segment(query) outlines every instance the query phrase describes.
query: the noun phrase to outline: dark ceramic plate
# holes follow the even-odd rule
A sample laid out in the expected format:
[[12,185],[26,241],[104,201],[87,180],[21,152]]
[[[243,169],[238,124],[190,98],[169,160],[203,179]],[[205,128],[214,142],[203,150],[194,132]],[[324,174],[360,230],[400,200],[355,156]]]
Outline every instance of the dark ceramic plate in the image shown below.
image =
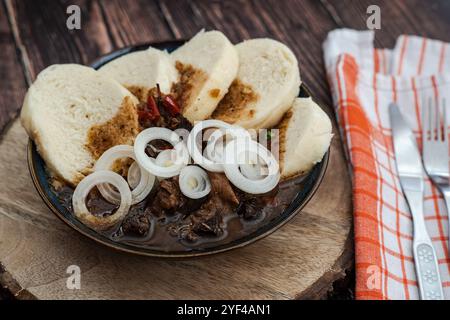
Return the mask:
[[[170,257],[175,258],[190,257],[213,254],[245,246],[270,234],[281,227],[302,210],[317,190],[322,180],[328,164],[329,154],[329,150],[320,163],[319,163],[303,178],[301,183],[302,187],[293,200],[281,214],[269,220],[264,222],[254,231],[240,238],[231,241],[206,248],[197,247],[189,251],[161,251],[125,243],[113,241],[108,237],[101,234],[87,227],[76,219],[63,205],[53,191],[49,183],[48,176],[45,163],[37,151],[34,143],[30,140],[28,146],[28,163],[29,169],[34,185],[45,203],[57,217],[76,230],[86,236],[98,242],[118,250],[144,255],[158,257]],[[90,65],[96,69],[112,60],[128,53],[145,49],[150,45],[157,48],[171,51],[181,45],[182,41],[173,41],[154,44],[146,44],[124,48],[101,57]],[[307,97],[311,94],[306,87],[302,84],[300,92],[300,97]]]

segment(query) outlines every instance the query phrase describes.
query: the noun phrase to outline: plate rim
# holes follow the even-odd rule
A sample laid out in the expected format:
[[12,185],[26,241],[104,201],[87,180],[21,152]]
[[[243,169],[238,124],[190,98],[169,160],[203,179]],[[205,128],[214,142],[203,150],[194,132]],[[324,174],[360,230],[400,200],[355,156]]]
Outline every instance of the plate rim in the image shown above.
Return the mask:
[[[321,162],[315,165],[312,170],[318,165],[320,165],[320,170],[317,177],[313,182],[310,192],[306,194],[302,201],[289,215],[266,230],[248,239],[244,240],[232,245],[222,245],[222,247],[214,247],[208,248],[203,251],[197,250],[188,251],[184,252],[180,251],[160,251],[152,249],[147,249],[116,242],[105,238],[94,230],[89,229],[93,234],[89,233],[67,219],[63,213],[59,211],[48,196],[44,186],[41,185],[35,166],[37,162],[34,156],[35,150],[34,142],[29,137],[27,147],[27,157],[28,169],[32,179],[33,183],[41,198],[49,209],[61,220],[67,225],[81,234],[101,244],[118,251],[150,257],[157,258],[164,258],[177,259],[192,258],[212,255],[244,247],[264,238],[268,236],[281,228],[302,211],[316,193],[322,182],[328,167],[331,149],[331,147],[329,147]],[[150,46],[160,48],[171,46],[178,46],[186,40],[172,40],[152,43],[144,43],[121,48],[101,56],[88,65],[97,68],[105,63],[105,61],[110,61],[130,52],[138,51]],[[304,89],[308,96],[312,97],[311,92],[303,82],[300,87]],[[324,109],[320,103],[317,102],[322,109]],[[258,232],[258,228],[253,232]],[[233,241],[240,241],[238,239]]]

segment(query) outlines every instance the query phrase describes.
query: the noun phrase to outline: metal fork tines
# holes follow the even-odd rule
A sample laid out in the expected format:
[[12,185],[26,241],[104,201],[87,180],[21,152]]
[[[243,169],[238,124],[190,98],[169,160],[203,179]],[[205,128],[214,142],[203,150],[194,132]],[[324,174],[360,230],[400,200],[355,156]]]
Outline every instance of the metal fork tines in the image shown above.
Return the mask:
[[[428,104],[423,106],[423,132],[422,136],[423,154],[423,160],[425,169],[428,175],[441,192],[445,200],[448,214],[450,207],[450,186],[449,177],[450,179],[449,164],[448,125],[446,115],[446,103],[445,99],[441,99],[442,105],[433,105],[433,100],[429,99]],[[443,110],[438,110],[440,106]]]

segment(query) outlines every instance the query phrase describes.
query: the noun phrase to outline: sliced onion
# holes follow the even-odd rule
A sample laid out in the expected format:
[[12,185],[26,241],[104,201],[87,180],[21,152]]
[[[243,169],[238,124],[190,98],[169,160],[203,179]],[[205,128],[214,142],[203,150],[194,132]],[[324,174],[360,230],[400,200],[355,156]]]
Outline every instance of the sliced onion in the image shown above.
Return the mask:
[[[238,188],[245,192],[252,194],[262,194],[270,191],[276,187],[280,178],[279,167],[278,163],[272,153],[262,145],[255,141],[250,140],[243,143],[237,140],[233,140],[226,145],[224,157],[224,172],[228,179]],[[245,158],[249,158],[251,154],[257,155],[267,167],[268,172],[266,176],[259,179],[251,179],[245,176],[240,170],[240,166],[248,163]]]
[[169,167],[173,165],[175,163],[176,159],[176,151],[172,149],[167,149],[169,150],[164,150],[159,153],[155,159],[156,164],[162,167]]
[[194,163],[198,164],[207,170],[214,172],[222,172],[224,168],[220,165],[211,160],[203,156],[201,151],[202,141],[202,136],[198,135],[205,129],[212,128],[227,129],[231,127],[231,125],[219,120],[204,120],[206,121],[201,121],[196,124],[191,131],[188,137],[187,144],[188,149],[190,154],[193,159]]
[[[170,150],[164,150],[162,151],[156,156],[155,161],[156,164],[162,167],[170,167],[174,163],[176,155],[176,151],[172,149],[168,149]],[[160,181],[166,179],[166,178],[161,177],[157,177],[157,180]]]
[[[99,170],[84,178],[77,186],[74,192],[72,199],[73,208],[75,216],[83,223],[93,229],[98,230],[106,230],[123,220],[129,211],[132,200],[132,195],[129,186],[122,176],[114,172],[105,170]],[[116,212],[109,216],[103,217],[95,216],[90,213],[86,206],[86,198],[93,187],[100,184],[111,184],[117,189],[120,195],[120,205]]]
[[[139,165],[149,172],[159,177],[168,178],[178,175],[182,168],[188,164],[189,160],[189,153],[184,143],[180,140],[180,136],[173,131],[166,128],[154,127],[142,131],[136,138],[134,148],[136,159]],[[173,165],[167,167],[159,165],[156,160],[148,156],[145,151],[149,142],[157,139],[165,141],[173,145],[176,156]]]
[[[231,137],[233,139],[241,139],[244,141],[247,139],[251,139],[250,133],[246,130],[240,127],[236,126],[232,126],[227,129],[219,129],[214,131],[209,138],[207,145],[205,149],[204,156],[217,164],[223,165],[223,154],[227,142],[227,138]],[[223,172],[223,166],[222,167]]]
[[[136,161],[133,147],[128,145],[118,145],[106,150],[97,161],[94,167],[94,171],[105,170],[110,170],[115,161],[125,158],[130,158]],[[148,172],[138,167],[140,172],[140,178],[137,184],[134,182],[134,187],[130,185],[132,189],[132,204],[138,203],[144,200],[151,191],[154,185],[155,177]],[[115,204],[120,203],[120,194],[108,184],[104,185],[98,185],[98,189],[104,198],[109,202]],[[130,166],[129,171],[130,173],[131,168]]]
[[[194,126],[188,138],[187,144],[189,152],[195,163],[212,172],[223,172],[223,166],[220,160],[220,150],[217,150],[217,158],[213,155],[216,150],[216,142],[224,136],[228,134],[234,137],[248,137],[250,140],[250,134],[245,129],[217,120],[206,120],[198,123]],[[218,128],[211,136],[208,143],[211,146],[207,149],[205,149],[205,156],[203,156],[201,149],[202,143],[201,138],[199,141],[199,134],[204,130],[210,128]]]
[[240,170],[244,176],[252,180],[257,180],[262,179],[266,176],[268,175],[268,170],[267,165],[263,165],[262,163],[262,159],[257,155],[253,153],[248,153],[248,159],[246,159],[244,164],[240,164]]
[[197,166],[191,165],[183,168],[180,173],[179,178],[179,183],[181,192],[187,197],[193,199],[198,199],[203,197],[210,193],[211,189],[211,184],[208,175],[205,170]]
[[127,175],[127,181],[131,189],[133,189],[137,187],[141,179],[141,169],[138,164],[137,162],[133,162],[131,166],[129,167]]
[[[223,156],[224,150],[226,143],[225,144],[223,140],[217,140],[213,142],[208,142],[208,143],[203,153],[204,158],[206,158],[212,161],[217,164],[223,164]],[[218,132],[218,129],[217,131],[214,132]]]

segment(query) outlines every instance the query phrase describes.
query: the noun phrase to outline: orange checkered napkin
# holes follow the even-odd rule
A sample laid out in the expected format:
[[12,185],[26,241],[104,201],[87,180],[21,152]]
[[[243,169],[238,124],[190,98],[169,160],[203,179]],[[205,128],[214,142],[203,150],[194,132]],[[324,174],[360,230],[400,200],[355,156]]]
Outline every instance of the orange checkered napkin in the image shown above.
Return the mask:
[[[424,102],[431,98],[439,104],[443,97],[450,102],[450,48],[447,43],[413,36],[400,36],[393,50],[373,48],[374,35],[373,31],[360,31],[341,29],[330,32],[323,46],[326,67],[341,133],[346,148],[352,172],[356,268],[356,299],[419,299],[412,249],[412,218],[400,186],[394,158],[388,107],[391,102],[397,102],[404,116],[416,135],[421,146],[421,112]],[[444,201],[436,188],[427,179],[425,183],[424,204],[426,225],[437,253],[445,297],[450,300],[449,220]]]

